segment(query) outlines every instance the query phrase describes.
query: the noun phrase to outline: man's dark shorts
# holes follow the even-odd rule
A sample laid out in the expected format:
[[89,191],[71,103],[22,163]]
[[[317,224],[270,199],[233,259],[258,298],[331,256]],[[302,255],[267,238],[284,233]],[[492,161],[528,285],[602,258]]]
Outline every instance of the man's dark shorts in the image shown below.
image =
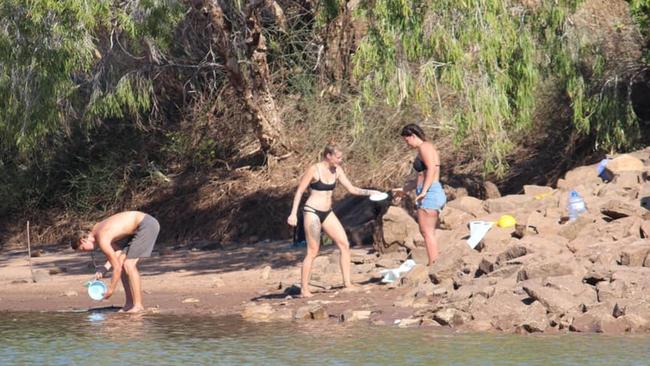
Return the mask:
[[127,254],[127,259],[150,257],[159,232],[160,227],[158,221],[147,213],[139,225],[137,230],[132,238],[124,249]]

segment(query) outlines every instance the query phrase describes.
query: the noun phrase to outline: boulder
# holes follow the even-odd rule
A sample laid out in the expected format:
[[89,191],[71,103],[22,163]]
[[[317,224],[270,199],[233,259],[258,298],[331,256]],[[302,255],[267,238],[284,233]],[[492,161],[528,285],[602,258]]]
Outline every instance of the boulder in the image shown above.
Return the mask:
[[501,197],[501,194],[498,188],[494,183],[489,181],[484,181],[483,184],[484,198],[489,199]]
[[549,258],[542,256],[536,256],[535,259],[524,264],[523,268],[518,272],[517,277],[518,281],[523,281],[531,279],[541,279],[547,277],[555,277],[569,275],[577,276],[580,278],[586,274],[586,269],[578,264],[569,254],[564,256],[556,256]]
[[554,191],[553,188],[547,186],[529,185],[524,185],[524,194],[528,196],[532,196],[537,199],[540,200],[547,196],[548,196],[552,195]]
[[596,165],[591,166],[584,166],[578,167],[572,170],[568,171],[563,179],[558,180],[557,187],[561,189],[573,189],[573,188],[581,185],[593,183],[597,183],[601,182],[601,178],[597,176]]
[[485,235],[481,242],[477,247],[483,253],[492,253],[496,254],[500,253],[506,249],[512,242],[517,241],[511,236],[515,228],[501,228],[495,225],[485,234]]
[[484,205],[483,201],[474,197],[469,196],[465,196],[454,200],[449,202],[445,206],[454,208],[463,211],[472,215],[475,217],[479,217],[485,214],[486,212],[483,205]]
[[622,172],[637,171],[641,171],[645,170],[644,164],[640,159],[628,154],[624,154],[616,157],[608,162],[605,169],[613,176]]
[[342,313],[340,317],[340,321],[345,322],[350,322],[357,321],[366,320],[370,318],[372,312],[368,310],[350,310],[348,309]]
[[400,282],[402,286],[409,287],[417,287],[420,285],[426,284],[431,282],[429,278],[429,271],[427,267],[421,264],[416,264],[416,266],[400,278]]
[[469,247],[464,241],[454,241],[450,242],[443,242],[439,243],[439,257],[430,268],[429,271],[431,277],[435,283],[439,283],[446,279],[450,279],[456,272],[461,270],[466,263],[476,262],[477,266],[480,259],[480,255]]
[[472,214],[462,210],[449,205],[446,205],[443,209],[440,215],[440,228],[447,230],[456,230],[461,228],[467,226],[469,222],[475,219],[475,216]]
[[241,315],[244,320],[255,322],[265,322],[281,320],[289,320],[293,318],[293,315],[290,309],[275,310],[270,304],[266,303],[261,304],[253,303],[248,303],[244,308]]
[[644,266],[645,260],[650,252],[650,239],[641,239],[636,241],[621,248],[620,260],[619,263],[624,266],[639,267]]
[[630,216],[641,216],[644,212],[641,211],[640,207],[635,206],[629,203],[618,200],[610,200],[599,208],[602,214],[607,216],[614,220]]
[[624,172],[617,173],[610,184],[612,184],[624,190],[639,190],[641,182],[643,181],[642,172],[638,171],[622,171]]
[[395,206],[390,206],[382,218],[382,236],[383,244],[379,251],[382,252],[387,248],[397,245],[405,245],[406,242],[416,243],[424,241],[420,233],[419,228],[417,223],[403,208]]
[[538,304],[533,306],[534,302],[528,305],[524,302],[527,296],[517,295],[511,292],[507,292],[496,294],[490,298],[484,301],[473,302],[469,309],[475,321],[482,322],[490,322],[495,329],[503,331],[513,331],[518,327],[523,327],[526,323],[531,329],[542,329],[546,327],[544,324],[548,324],[545,309]]
[[534,199],[533,197],[526,195],[510,195],[497,198],[489,199],[484,202],[485,210],[489,213],[512,213],[517,210],[521,207],[533,201]]
[[533,283],[529,283],[523,287],[524,290],[530,297],[539,302],[546,308],[547,312],[561,316],[574,309],[578,308],[582,303],[581,299],[560,290]]
[[631,217],[625,217],[609,222],[610,223],[604,222],[591,230],[590,231],[595,233],[601,240],[609,240],[618,241],[628,237],[633,237],[636,239],[640,239],[640,229],[642,220],[635,216]]
[[471,320],[471,315],[463,311],[453,308],[446,308],[437,311],[434,315],[433,319],[440,324],[452,327],[456,327],[468,322]]

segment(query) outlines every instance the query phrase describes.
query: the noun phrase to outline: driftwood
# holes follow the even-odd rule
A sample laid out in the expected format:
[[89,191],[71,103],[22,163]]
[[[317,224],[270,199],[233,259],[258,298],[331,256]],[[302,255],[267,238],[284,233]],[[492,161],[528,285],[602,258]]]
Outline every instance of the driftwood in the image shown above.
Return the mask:
[[28,256],[28,260],[31,276],[32,282],[36,282],[31,260],[31,253],[30,232],[30,223],[31,222],[27,221],[26,233],[27,239]]

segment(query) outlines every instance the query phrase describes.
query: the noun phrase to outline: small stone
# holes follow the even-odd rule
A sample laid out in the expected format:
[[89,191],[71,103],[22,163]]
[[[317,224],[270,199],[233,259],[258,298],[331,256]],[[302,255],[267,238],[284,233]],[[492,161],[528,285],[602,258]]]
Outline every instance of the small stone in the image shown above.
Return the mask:
[[316,306],[310,309],[311,318],[315,320],[323,320],[328,318],[328,314],[325,308],[319,305]]
[[212,287],[219,288],[225,286],[225,281],[220,277],[218,277],[214,279],[212,283]]
[[303,306],[299,308],[298,308],[295,313],[293,317],[296,320],[309,320],[312,318],[310,310],[310,306]]
[[420,325],[421,321],[421,319],[417,318],[408,318],[404,319],[401,319],[398,325],[399,328],[404,328],[413,326]]
[[262,271],[261,276],[262,279],[264,280],[268,280],[270,276],[271,271],[271,267],[269,266],[265,266]]
[[50,278],[49,272],[48,272],[44,270],[35,270],[33,274],[34,281],[37,282],[42,282]]
[[56,266],[54,267],[49,269],[49,273],[50,275],[54,275],[67,272],[67,268],[66,267],[62,267]]
[[195,298],[187,298],[182,300],[182,303],[196,303],[200,302],[200,300]]
[[69,290],[64,293],[64,296],[69,297],[74,297],[78,296],[78,292],[73,290]]

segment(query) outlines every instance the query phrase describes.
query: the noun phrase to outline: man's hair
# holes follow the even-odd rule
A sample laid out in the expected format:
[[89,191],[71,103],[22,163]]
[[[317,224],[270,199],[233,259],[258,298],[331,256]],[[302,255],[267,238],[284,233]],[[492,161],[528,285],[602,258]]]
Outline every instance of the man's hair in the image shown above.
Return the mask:
[[74,250],[78,250],[81,244],[81,239],[83,239],[87,237],[89,233],[89,230],[78,230],[73,238],[73,239],[71,243],[71,248]]

